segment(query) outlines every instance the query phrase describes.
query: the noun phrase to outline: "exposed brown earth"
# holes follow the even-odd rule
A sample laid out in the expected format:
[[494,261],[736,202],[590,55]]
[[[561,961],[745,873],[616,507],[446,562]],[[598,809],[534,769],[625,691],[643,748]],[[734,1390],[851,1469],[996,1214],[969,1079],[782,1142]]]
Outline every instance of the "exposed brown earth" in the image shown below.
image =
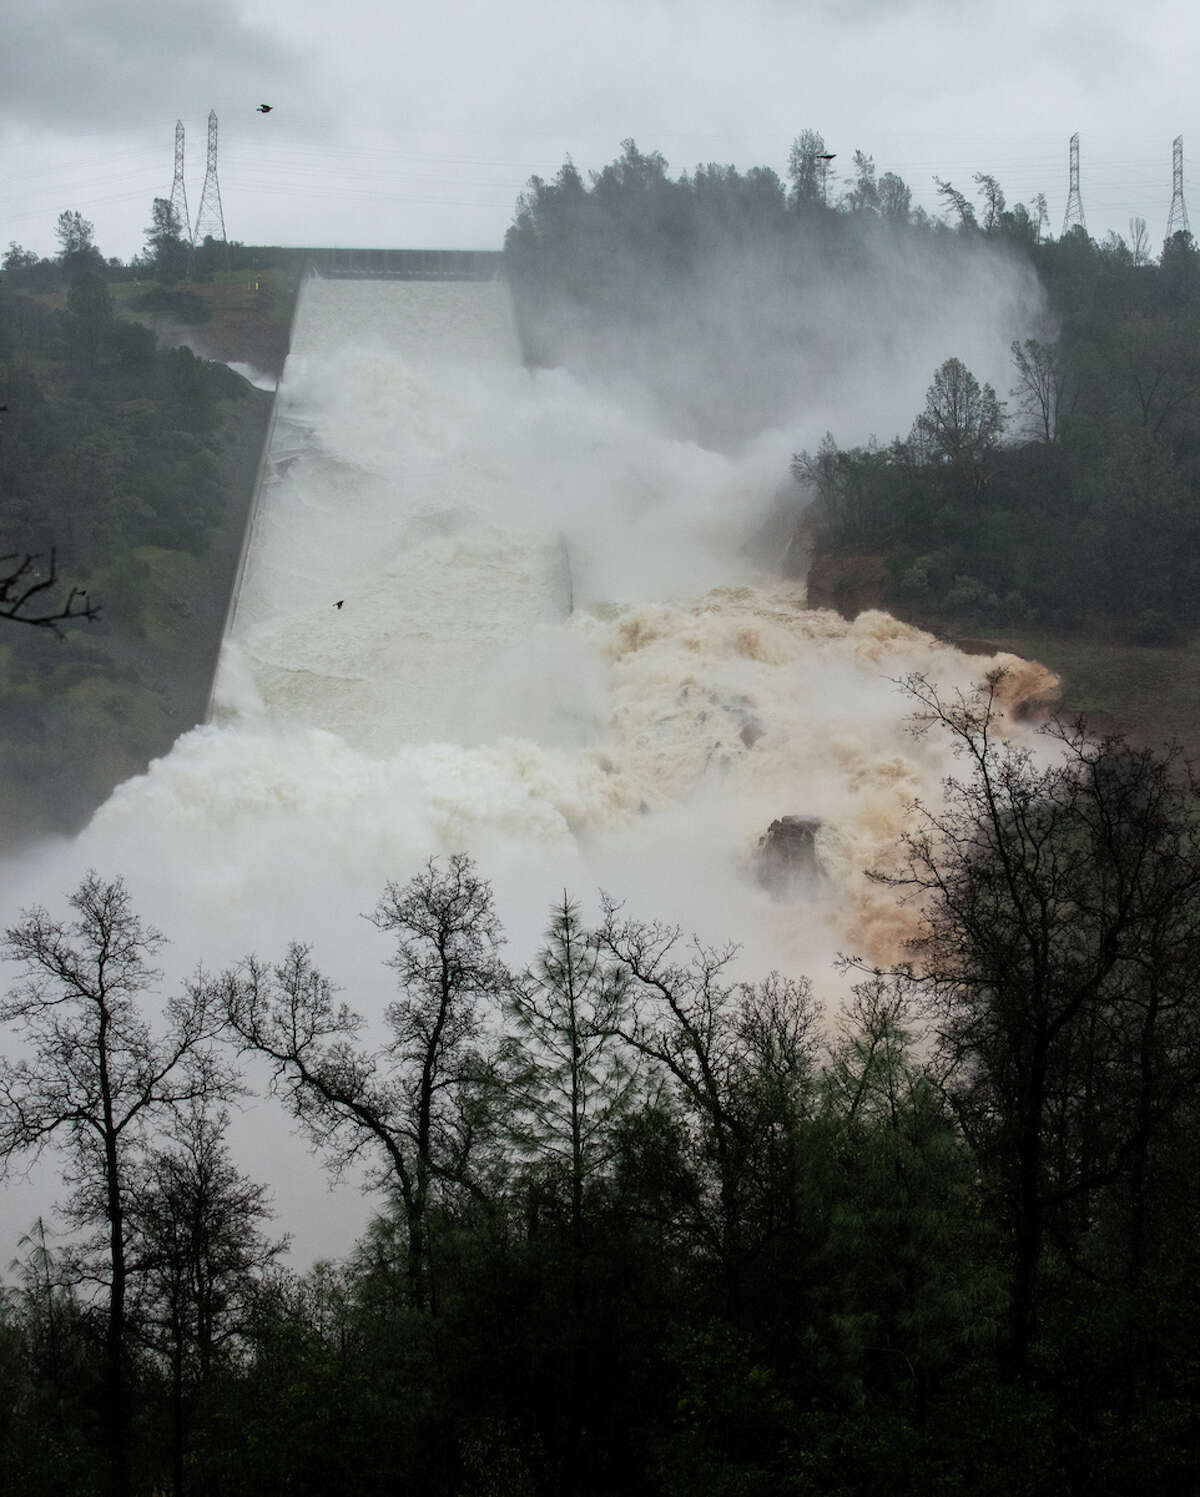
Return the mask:
[[851,619],[868,609],[885,608],[884,598],[887,579],[887,569],[882,556],[853,554],[845,555],[822,554],[814,557],[807,573],[807,597],[810,606],[835,610],[844,618]]
[[241,362],[278,379],[287,355],[291,318],[297,287],[295,281],[278,272],[248,273],[210,283],[190,283],[186,289],[206,302],[213,320],[194,326],[180,326],[166,317],[148,320],[161,343],[186,345],[201,357],[228,362]]

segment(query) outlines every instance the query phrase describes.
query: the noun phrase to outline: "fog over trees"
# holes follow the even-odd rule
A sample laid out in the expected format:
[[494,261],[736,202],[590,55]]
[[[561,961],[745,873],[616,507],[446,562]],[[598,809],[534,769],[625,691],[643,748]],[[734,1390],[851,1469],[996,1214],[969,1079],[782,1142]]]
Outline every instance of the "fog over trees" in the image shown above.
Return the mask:
[[[852,992],[842,1013],[823,1012],[807,972],[744,973],[721,930],[685,931],[605,890],[594,922],[564,888],[531,961],[512,962],[491,886],[465,847],[398,871],[366,918],[390,941],[394,995],[382,1016],[363,1011],[352,973],[324,971],[306,940],[195,974],[163,1001],[153,963],[165,937],[140,920],[122,880],[84,871],[60,909],[5,911],[5,955],[19,973],[0,1001],[0,1162],[10,1176],[43,1151],[63,1161],[61,1220],[31,1222],[0,1292],[0,1472],[23,1494],[492,1494],[775,1497],[779,1494],[1075,1493],[1106,1497],[1192,1489],[1197,1468],[1200,1109],[1200,788],[1180,751],[1053,720],[1022,748],[1001,732],[997,675],[971,696],[916,675],[905,683],[916,731],[953,744],[959,768],[938,805],[914,805],[893,861],[871,876],[911,908],[913,936],[886,964],[844,954]],[[787,510],[826,556],[882,556],[886,598],[931,621],[1113,630],[1151,645],[1189,636],[1200,598],[1200,256],[1185,233],[1163,246],[1047,234],[1045,203],[1012,206],[995,176],[938,185],[951,222],[912,209],[909,187],[860,150],[841,179],[817,130],[796,137],[787,175],[708,164],[678,176],[631,141],[607,168],[531,180],[508,236],[509,271],[528,361],[647,378],[676,429],[735,449],[824,349],[837,376],[837,321],[873,285],[882,304],[913,269],[910,328],[938,284],[966,297],[979,276],[1045,288],[1044,325],[1012,343],[1011,384],[1000,391],[953,347],[929,362],[927,394],[904,428],[856,445],[833,432],[779,473]],[[117,726],[136,709],[115,686],[143,661],[114,623],[156,647],[165,609],[150,571],[208,566],[231,494],[245,477],[237,414],[252,397],[230,370],[157,343],[147,321],[190,307],[187,276],[220,275],[215,247],[189,254],[167,201],[154,202],[137,310],[77,210],[60,215],[55,263],[10,246],[0,298],[0,695],[8,783],[33,783],[63,737],[99,744],[94,693]],[[333,1172],[354,1172],[375,1205],[371,1225],[344,1261],[291,1266],[271,1219],[270,1184],[244,1175],[228,1146],[229,1115],[255,1079]],[[660,363],[660,350],[686,324],[694,363]]]
[[[1162,643],[1194,625],[1200,590],[1200,367],[1197,363],[1200,257],[1189,233],[1175,233],[1156,264],[1145,249],[1145,225],[1097,244],[1079,227],[1056,240],[1047,232],[1045,203],[1010,205],[998,180],[977,172],[972,192],[939,183],[953,223],[930,219],[860,151],[846,180],[834,180],[819,132],[804,131],[792,147],[788,185],[772,172],[706,165],[672,178],[662,157],[626,142],[622,157],[587,180],[569,161],[552,181],[533,178],[507,240],[513,283],[527,347],[535,360],[641,371],[675,417],[720,442],[745,436],[747,408],[760,428],[779,416],[815,369],[830,384],[866,324],[890,329],[894,342],[879,345],[879,367],[896,360],[896,343],[918,345],[921,327],[982,269],[976,296],[1025,265],[1045,291],[1041,333],[1015,340],[1005,384],[989,385],[954,346],[930,359],[927,403],[908,430],[882,431],[865,447],[830,432],[820,465],[810,451],[798,453],[793,469],[813,507],[816,545],[825,551],[881,553],[886,564],[886,602],[921,617],[955,624],[1078,627],[1105,616],[1143,643]],[[843,334],[826,340],[825,317]],[[664,350],[687,350],[675,365]]]

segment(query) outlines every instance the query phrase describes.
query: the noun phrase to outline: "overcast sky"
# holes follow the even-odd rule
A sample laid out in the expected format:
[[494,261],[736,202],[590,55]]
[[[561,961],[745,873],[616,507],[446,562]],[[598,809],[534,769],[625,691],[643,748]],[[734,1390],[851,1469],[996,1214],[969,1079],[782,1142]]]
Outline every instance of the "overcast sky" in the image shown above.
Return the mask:
[[568,155],[585,171],[613,160],[626,136],[665,155],[674,174],[708,161],[785,169],[790,142],[806,126],[820,130],[843,168],[857,147],[907,180],[916,200],[935,210],[934,174],[968,191],[974,171],[995,174],[1012,202],[1045,192],[1056,234],[1067,203],[1069,135],[1080,132],[1083,208],[1095,238],[1142,215],[1156,244],[1170,211],[1172,139],[1180,133],[1200,164],[1195,85],[1200,16],[1191,0],[915,0],[412,0],[42,0],[8,11],[0,60],[0,241],[54,253],[53,221],[62,208],[78,208],[93,222],[102,252],[126,258],[141,248],[153,197],[171,194],[175,120],[187,129],[186,193],[193,216],[201,204],[209,108],[219,115],[219,182],[228,238],[254,243],[499,248],[518,193],[531,174],[552,175]]

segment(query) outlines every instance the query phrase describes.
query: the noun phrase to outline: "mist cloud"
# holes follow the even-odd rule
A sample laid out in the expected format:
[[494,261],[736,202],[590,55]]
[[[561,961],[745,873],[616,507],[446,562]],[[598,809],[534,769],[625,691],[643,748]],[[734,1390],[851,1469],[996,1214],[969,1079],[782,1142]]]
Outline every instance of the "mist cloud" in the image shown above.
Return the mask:
[[[1010,341],[1028,335],[1042,313],[1044,295],[1027,260],[981,240],[871,232],[867,226],[849,256],[813,243],[796,262],[757,246],[719,248],[702,257],[688,278],[651,280],[634,320],[622,306],[585,314],[567,300],[556,301],[535,320],[537,330],[570,369],[617,389],[640,383],[672,435],[708,446],[738,450],[772,428],[813,443],[829,428],[845,443],[906,434],[935,369],[951,355],[962,359],[982,379],[1007,389]],[[632,267],[613,295],[639,275],[641,267]]]

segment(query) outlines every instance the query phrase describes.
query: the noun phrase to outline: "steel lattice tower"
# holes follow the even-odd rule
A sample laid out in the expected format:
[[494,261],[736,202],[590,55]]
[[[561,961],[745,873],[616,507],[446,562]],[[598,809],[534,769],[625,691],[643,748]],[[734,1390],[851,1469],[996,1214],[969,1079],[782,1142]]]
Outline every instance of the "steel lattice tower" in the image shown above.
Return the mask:
[[1069,138],[1069,187],[1068,198],[1063,225],[1063,236],[1077,225],[1086,230],[1086,222],[1080,192],[1079,149],[1079,136],[1077,132]]
[[218,120],[215,110],[210,110],[208,118],[208,141],[207,164],[201,199],[192,233],[192,245],[202,244],[206,235],[227,244],[218,177],[217,162]]
[[1173,191],[1165,237],[1168,242],[1176,232],[1190,232],[1189,224],[1183,189],[1183,140],[1181,135],[1176,137],[1173,143]]
[[181,236],[190,241],[191,230],[184,177],[184,163],[185,133],[182,121],[177,121],[175,129],[175,147],[174,178],[170,198],[170,206],[177,216],[181,229]]

